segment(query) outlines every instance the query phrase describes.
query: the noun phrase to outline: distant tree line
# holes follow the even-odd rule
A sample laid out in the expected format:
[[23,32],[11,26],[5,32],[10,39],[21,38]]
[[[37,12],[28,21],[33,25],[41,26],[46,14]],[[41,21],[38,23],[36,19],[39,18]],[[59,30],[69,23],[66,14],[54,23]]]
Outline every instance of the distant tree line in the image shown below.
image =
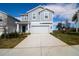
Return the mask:
[[70,24],[67,19],[66,21],[65,19],[65,23],[63,23],[59,22],[56,27],[57,28],[59,29],[57,30],[66,30],[70,29]]
[[[65,20],[65,23],[60,22],[60,23],[57,24],[56,28],[58,28],[58,30],[66,30],[64,31],[72,29],[70,26],[71,24],[67,21],[69,20]],[[77,32],[79,31],[79,10],[73,15],[72,20],[73,21],[74,21],[76,26],[75,29],[76,33]]]

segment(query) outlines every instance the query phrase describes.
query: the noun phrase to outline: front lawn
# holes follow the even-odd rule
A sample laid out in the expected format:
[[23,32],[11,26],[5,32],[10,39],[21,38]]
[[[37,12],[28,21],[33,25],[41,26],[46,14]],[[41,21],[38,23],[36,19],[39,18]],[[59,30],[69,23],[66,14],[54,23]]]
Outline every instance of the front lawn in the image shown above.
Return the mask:
[[78,45],[79,43],[79,32],[75,33],[77,32],[70,32],[66,33],[59,31],[54,31],[54,32],[49,34],[53,35],[62,41],[68,44],[69,45]]
[[24,34],[26,33],[21,33],[23,34],[19,34],[18,37],[14,37],[14,39],[12,35],[12,37],[0,38],[0,48],[13,48],[23,40],[25,40],[23,39],[29,35],[29,33]]

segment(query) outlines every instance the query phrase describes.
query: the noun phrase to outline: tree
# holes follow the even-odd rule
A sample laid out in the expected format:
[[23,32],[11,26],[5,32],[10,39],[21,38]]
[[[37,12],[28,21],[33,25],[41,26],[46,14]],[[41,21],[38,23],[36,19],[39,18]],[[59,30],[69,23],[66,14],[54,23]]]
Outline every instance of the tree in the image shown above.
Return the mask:
[[65,27],[66,29],[70,29],[70,24],[67,19],[66,21],[65,19]]
[[[78,16],[79,10],[73,15],[72,20],[73,22],[74,20],[76,25],[77,25],[78,21],[78,18],[79,14]],[[76,26],[76,32],[78,32],[78,27]]]
[[57,28],[59,29],[57,30],[62,30],[63,28],[62,23],[58,23],[56,27]]

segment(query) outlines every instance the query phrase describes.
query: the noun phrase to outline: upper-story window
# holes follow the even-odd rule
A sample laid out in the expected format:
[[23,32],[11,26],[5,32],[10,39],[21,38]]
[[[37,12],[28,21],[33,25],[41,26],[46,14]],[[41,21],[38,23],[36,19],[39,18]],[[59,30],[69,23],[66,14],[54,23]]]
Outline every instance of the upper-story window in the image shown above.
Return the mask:
[[1,22],[3,20],[1,19],[0,19]]
[[26,16],[24,16],[24,20],[26,20]]
[[35,18],[36,20],[36,15],[35,14],[32,15],[34,20]]
[[45,12],[45,18],[46,20],[49,16],[49,13],[47,12]]
[[0,17],[0,21],[2,21],[2,17]]
[[27,20],[27,16],[22,16],[22,21],[23,21]]
[[48,18],[47,14],[46,16],[45,14],[45,18]]

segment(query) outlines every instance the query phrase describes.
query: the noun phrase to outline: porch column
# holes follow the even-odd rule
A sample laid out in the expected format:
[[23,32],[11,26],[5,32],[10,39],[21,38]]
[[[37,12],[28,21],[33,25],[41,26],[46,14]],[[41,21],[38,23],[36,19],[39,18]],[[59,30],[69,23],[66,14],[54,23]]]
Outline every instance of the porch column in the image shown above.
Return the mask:
[[19,32],[19,24],[17,24],[17,32]]
[[28,32],[30,32],[30,24],[28,24]]

